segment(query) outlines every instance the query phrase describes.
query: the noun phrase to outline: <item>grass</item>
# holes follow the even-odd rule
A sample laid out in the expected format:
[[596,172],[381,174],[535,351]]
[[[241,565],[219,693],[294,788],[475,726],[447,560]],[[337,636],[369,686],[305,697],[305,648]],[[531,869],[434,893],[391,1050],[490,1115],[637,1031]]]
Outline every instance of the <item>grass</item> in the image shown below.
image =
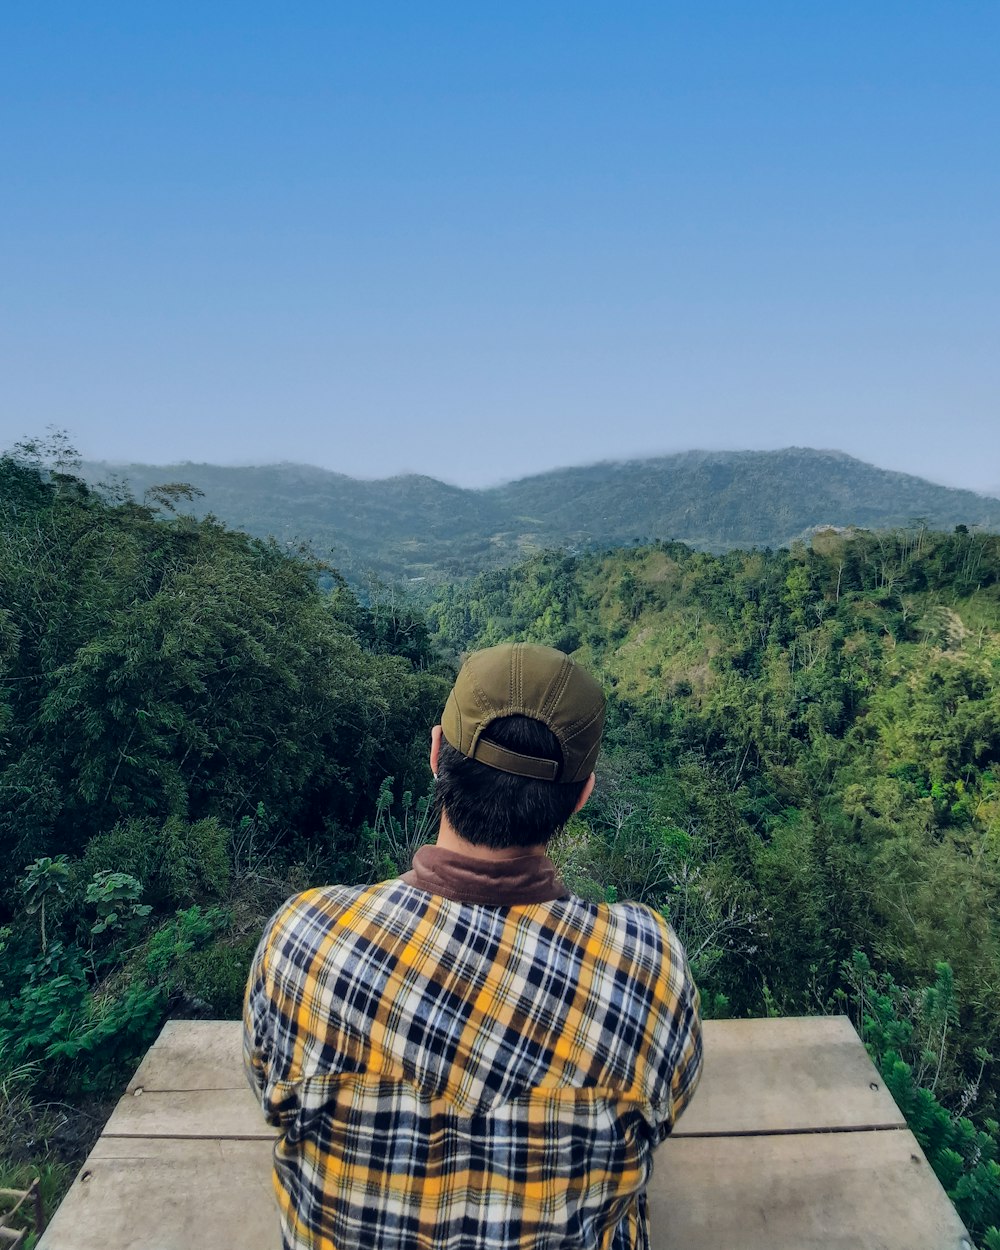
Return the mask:
[[[67,1192],[74,1177],[76,1169],[66,1163],[46,1161],[39,1162],[29,1161],[16,1163],[0,1157],[0,1189],[14,1189],[27,1190],[37,1177],[39,1181],[43,1208],[46,1220],[50,1218]],[[26,1250],[32,1250],[37,1240],[34,1225],[34,1205],[28,1202],[12,1220],[10,1227],[17,1231],[26,1228],[31,1230],[24,1245]],[[12,1203],[6,1203],[0,1211],[9,1210]]]

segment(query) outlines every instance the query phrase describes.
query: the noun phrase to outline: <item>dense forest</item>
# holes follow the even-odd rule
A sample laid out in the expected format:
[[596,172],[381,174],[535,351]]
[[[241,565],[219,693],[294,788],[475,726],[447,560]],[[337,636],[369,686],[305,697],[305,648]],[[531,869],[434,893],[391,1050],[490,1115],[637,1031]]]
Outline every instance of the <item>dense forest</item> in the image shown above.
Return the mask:
[[433,827],[425,746],[462,650],[515,637],[560,646],[594,669],[609,692],[609,727],[594,799],[562,832],[552,852],[571,887],[593,899],[637,898],[665,911],[685,941],[710,1015],[848,1012],[980,1246],[1000,1250],[1000,1130],[1000,685],[1000,538],[969,530],[819,533],[809,546],[710,555],[673,542],[574,556],[547,551],[516,567],[425,588],[420,605],[374,583],[364,599],[311,555],[190,516],[183,484],[109,496],[85,484],[71,461],[29,443],[0,458],[0,1034],[0,1188],[42,1173],[47,1201],[56,1201],[139,1057],[168,1015],[236,1015],[251,953],[265,919],[287,894],[316,882],[377,880],[398,872]]

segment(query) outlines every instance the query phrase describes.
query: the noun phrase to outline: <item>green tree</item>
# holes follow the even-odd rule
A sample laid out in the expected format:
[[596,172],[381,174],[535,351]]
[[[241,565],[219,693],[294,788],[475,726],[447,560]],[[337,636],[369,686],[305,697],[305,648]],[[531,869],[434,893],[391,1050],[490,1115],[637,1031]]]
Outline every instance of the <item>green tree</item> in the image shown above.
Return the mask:
[[48,945],[46,925],[46,904],[52,898],[64,894],[69,878],[69,867],[66,855],[59,855],[54,858],[47,856],[40,857],[28,866],[21,883],[21,890],[25,898],[25,909],[28,914],[39,914],[41,948],[44,954]]

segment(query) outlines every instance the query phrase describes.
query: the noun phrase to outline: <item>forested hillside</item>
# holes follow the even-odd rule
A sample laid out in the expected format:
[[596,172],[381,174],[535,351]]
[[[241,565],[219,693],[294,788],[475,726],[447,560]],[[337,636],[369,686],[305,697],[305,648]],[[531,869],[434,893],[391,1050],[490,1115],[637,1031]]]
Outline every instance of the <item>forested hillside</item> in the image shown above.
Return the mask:
[[384,579],[417,578],[439,581],[511,564],[548,546],[579,550],[653,540],[681,540],[699,549],[719,551],[734,547],[778,547],[804,537],[817,525],[892,528],[919,518],[932,527],[975,526],[1000,530],[1000,500],[940,486],[915,477],[877,468],[838,452],[792,448],[765,452],[692,452],[647,459],[558,469],[486,490],[466,490],[425,476],[407,475],[365,482],[310,466],[287,464],[240,468],[199,464],[86,466],[87,479],[95,483],[117,472],[136,496],[165,481],[186,481],[204,493],[189,504],[199,516],[208,512],[253,534],[295,544],[304,541],[331,559],[356,584],[371,570]]
[[514,637],[569,649],[600,676],[609,693],[609,729],[595,796],[553,848],[569,884],[594,900],[637,898],[665,911],[684,938],[710,1014],[848,1011],[866,1038],[892,1090],[980,1244],[1000,1250],[997,1105],[1000,1094],[1000,538],[970,531],[820,534],[809,547],[709,555],[672,542],[581,556],[545,552],[521,566],[427,589],[421,612],[389,594],[362,603],[335,572],[304,555],[185,514],[185,491],[176,487],[110,501],[29,445],[0,458],[0,1123],[0,1188],[42,1173],[49,1202],[61,1191],[142,1052],[168,1015],[236,1015],[250,957],[266,918],[286,895],[318,882],[378,880],[398,873],[434,827],[428,806],[427,731],[440,713],[460,651]]
[[718,898],[741,899],[749,931],[717,950],[710,982],[741,1012],[759,1006],[763,984],[786,1011],[824,1000],[842,960],[860,945],[902,978],[916,980],[939,960],[951,961],[966,1001],[964,1036],[986,1044],[1000,1023],[1000,539],[988,535],[914,533],[819,537],[811,549],[708,555],[671,543],[580,558],[552,554],[439,591],[427,614],[438,639],[459,651],[513,637],[559,645],[593,668],[612,691],[610,748],[605,752],[605,802],[629,813],[621,828],[646,873],[662,851],[664,898],[676,869],[672,857],[715,875]]
[[0,1018],[0,1188],[27,1182],[39,1172],[50,1208],[166,1015],[237,1015],[251,955],[267,917],[287,895],[316,882],[384,877],[395,834],[386,821],[385,778],[395,778],[395,793],[426,789],[428,728],[439,713],[450,682],[435,672],[421,624],[404,613],[373,615],[327,569],[219,525],[172,515],[179,493],[165,490],[146,503],[107,503],[69,471],[49,471],[28,448],[0,459]]

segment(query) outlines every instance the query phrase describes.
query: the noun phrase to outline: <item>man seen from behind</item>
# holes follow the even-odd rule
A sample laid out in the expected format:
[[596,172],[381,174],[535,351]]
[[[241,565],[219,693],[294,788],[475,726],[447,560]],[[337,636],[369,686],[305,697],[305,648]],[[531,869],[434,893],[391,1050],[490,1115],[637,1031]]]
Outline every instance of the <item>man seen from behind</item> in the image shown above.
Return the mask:
[[245,1006],[244,1054],[248,1073],[269,1122],[279,1129],[273,1168],[285,1250],[648,1250],[645,1192],[654,1148],[669,1132],[694,1091],[701,1069],[699,1002],[683,950],[663,916],[639,903],[594,904],[575,897],[561,884],[545,846],[590,796],[604,720],[604,697],[593,678],[559,650],[515,643],[476,652],[464,664],[432,737],[431,758],[441,819],[436,845],[422,847],[405,876],[373,886],[317,888],[288,901],[265,929],[250,975]]

